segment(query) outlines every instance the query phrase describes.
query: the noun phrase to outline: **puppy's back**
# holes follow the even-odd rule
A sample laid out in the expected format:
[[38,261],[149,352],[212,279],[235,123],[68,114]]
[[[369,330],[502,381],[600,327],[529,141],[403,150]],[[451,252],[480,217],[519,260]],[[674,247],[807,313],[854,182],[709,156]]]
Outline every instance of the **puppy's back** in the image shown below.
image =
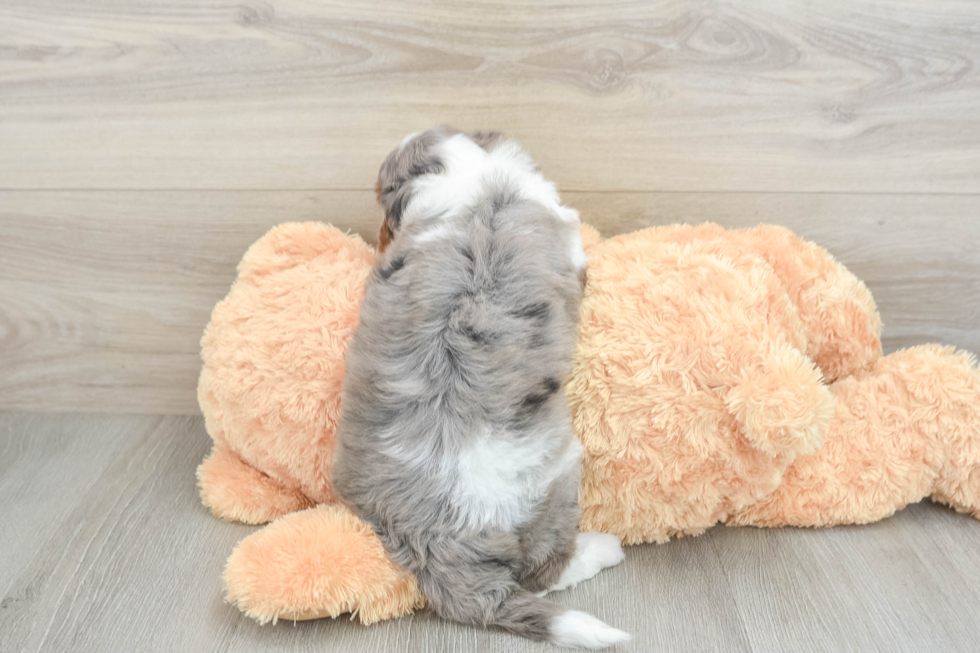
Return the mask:
[[[499,206],[491,197],[472,212],[447,219],[437,224],[414,224],[378,261],[362,307],[361,320],[348,353],[345,416],[359,439],[380,433],[386,439],[394,415],[422,414],[429,429],[438,417],[426,407],[437,405],[442,416],[473,425],[477,422],[525,421],[548,409],[550,395],[555,394],[567,375],[573,349],[581,286],[569,253],[572,244],[568,228],[543,206],[521,199]],[[440,228],[440,238],[428,240],[427,233]]]

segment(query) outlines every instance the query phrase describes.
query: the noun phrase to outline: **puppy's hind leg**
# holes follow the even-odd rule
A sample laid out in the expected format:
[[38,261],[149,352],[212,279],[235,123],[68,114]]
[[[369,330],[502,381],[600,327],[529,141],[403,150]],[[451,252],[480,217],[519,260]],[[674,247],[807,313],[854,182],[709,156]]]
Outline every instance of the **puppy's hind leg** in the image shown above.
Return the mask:
[[625,558],[619,539],[612,535],[601,533],[579,533],[580,510],[577,499],[580,474],[576,471],[559,478],[551,487],[540,514],[520,535],[525,557],[517,579],[524,588],[543,596],[548,592],[566,589],[594,576],[602,569],[620,564]]
[[572,611],[531,593],[517,583],[513,575],[520,564],[520,546],[516,536],[510,533],[482,534],[468,538],[428,542],[426,559],[416,573],[423,591],[434,611],[442,617],[464,623],[502,629],[517,635],[570,648],[601,649],[630,639],[629,635],[583,612]]
[[576,536],[580,519],[580,512],[577,496],[580,475],[576,469],[558,479],[552,484],[536,518],[518,533],[523,557],[517,575],[517,580],[522,587],[543,597],[557,581],[572,560],[576,549]]

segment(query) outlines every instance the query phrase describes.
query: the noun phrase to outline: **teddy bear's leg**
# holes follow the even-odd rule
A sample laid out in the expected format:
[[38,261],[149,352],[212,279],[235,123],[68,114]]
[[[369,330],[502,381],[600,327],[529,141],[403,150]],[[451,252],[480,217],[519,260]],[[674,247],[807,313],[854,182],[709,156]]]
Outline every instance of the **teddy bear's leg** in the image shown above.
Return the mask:
[[972,356],[937,346],[921,346],[886,356],[866,376],[842,380],[831,388],[836,401],[835,414],[825,434],[823,447],[814,453],[798,457],[787,470],[779,487],[761,502],[735,512],[726,522],[731,525],[784,526],[825,526],[876,521],[928,496],[980,517],[980,373]]
[[830,383],[871,368],[881,357],[880,335],[882,326],[875,302],[866,286],[824,249],[799,237],[783,227],[765,225],[740,231],[741,236],[763,255],[780,279],[798,311],[807,342],[806,353],[824,373],[825,380]]
[[941,458],[938,463],[938,475],[930,497],[935,501],[945,503],[959,512],[968,513],[980,520],[980,374],[975,357],[965,352],[957,351],[950,347],[928,346],[914,348],[895,355],[896,374],[909,379],[907,383],[910,400],[917,408],[915,417],[924,432],[936,439]]
[[228,599],[249,616],[263,623],[283,620],[307,620],[353,612],[366,624],[411,613],[424,605],[416,579],[389,560],[379,539],[370,527],[341,505],[321,506],[287,515],[241,541],[228,559],[224,574],[224,581]]
[[236,454],[216,444],[197,470],[197,477],[202,501],[218,518],[250,524],[264,524],[288,513],[308,508],[314,503],[298,490],[288,488],[244,462]]

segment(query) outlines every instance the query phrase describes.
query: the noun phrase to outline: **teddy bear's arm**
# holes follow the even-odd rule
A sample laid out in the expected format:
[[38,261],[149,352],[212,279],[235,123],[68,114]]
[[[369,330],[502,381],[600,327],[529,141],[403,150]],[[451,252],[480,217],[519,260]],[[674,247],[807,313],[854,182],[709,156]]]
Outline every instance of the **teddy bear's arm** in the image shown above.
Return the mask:
[[758,363],[735,372],[736,380],[725,395],[726,408],[738,421],[744,435],[755,448],[773,456],[806,454],[821,446],[824,432],[833,412],[833,401],[812,361],[791,345],[783,341],[773,339],[768,342],[759,342]]
[[830,383],[868,369],[882,356],[880,337],[882,325],[875,303],[867,287],[824,249],[800,238],[785,228],[768,225],[741,231],[741,235],[766,259],[782,282],[791,301],[797,308],[807,342],[807,354],[823,372],[826,382]]

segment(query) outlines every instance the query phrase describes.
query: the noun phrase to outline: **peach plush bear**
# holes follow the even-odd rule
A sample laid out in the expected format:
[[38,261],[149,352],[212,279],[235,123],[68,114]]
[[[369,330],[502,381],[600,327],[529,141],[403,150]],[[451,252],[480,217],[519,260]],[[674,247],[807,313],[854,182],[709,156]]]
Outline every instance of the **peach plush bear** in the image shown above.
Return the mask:
[[[585,445],[581,528],[615,533],[627,543],[664,542],[674,536],[699,534],[714,524],[769,526],[824,526],[875,521],[927,496],[980,519],[980,373],[971,355],[929,344],[881,357],[879,316],[868,289],[825,251],[776,226],[727,231],[715,225],[652,228],[606,240],[586,226],[582,235],[590,261],[574,367],[566,389],[573,411],[575,432]],[[372,530],[335,501],[329,479],[336,420],[339,415],[346,343],[357,322],[359,303],[376,253],[360,239],[319,223],[278,226],[249,248],[228,297],[216,306],[203,340],[199,400],[214,447],[197,472],[203,501],[218,517],[252,524],[273,523],[242,541],[229,558],[224,577],[229,599],[259,622],[354,613],[365,623],[405,614],[424,605],[414,578],[389,562]]]

